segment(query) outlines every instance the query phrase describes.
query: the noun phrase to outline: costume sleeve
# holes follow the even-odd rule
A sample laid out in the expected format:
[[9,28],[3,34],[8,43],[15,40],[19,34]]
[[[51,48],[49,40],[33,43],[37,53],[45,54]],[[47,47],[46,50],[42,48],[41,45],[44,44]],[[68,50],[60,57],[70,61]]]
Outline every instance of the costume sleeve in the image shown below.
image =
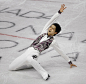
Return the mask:
[[69,57],[63,52],[55,40],[54,40],[52,45],[51,46],[63,57],[69,64],[70,60]]
[[59,13],[59,11],[53,15],[51,19],[47,22],[42,31],[41,34],[43,33],[47,33],[49,27],[57,18],[61,13]]

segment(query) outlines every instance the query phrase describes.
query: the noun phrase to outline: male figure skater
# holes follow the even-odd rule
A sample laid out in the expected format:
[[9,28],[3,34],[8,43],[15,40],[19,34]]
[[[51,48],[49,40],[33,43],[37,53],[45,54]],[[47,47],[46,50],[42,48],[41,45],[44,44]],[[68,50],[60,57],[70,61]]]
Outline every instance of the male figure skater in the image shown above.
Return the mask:
[[58,45],[54,39],[54,36],[60,32],[61,30],[61,28],[59,24],[55,23],[53,23],[57,18],[63,11],[66,7],[65,6],[64,4],[63,4],[58,12],[54,15],[53,16],[47,23],[44,27],[39,37],[35,40],[34,41],[26,51],[26,52],[17,58],[10,64],[9,69],[10,70],[18,70],[26,68],[30,68],[31,67],[35,68],[38,72],[42,76],[44,80],[48,80],[50,76],[47,71],[42,68],[42,67],[37,61],[39,54],[40,53],[45,50],[49,48],[50,46],[54,48],[70,65],[70,68],[72,68],[72,66],[76,66],[77,68],[77,66],[73,64],[71,60],[70,60],[68,56],[67,56],[63,53]]

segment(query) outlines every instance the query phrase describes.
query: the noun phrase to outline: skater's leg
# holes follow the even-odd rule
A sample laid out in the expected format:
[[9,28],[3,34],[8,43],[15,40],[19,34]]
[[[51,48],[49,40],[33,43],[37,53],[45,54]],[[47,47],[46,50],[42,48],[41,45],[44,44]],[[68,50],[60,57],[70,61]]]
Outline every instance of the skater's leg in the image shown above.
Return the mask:
[[31,51],[31,49],[30,47],[27,51],[20,56],[15,59],[9,66],[9,70],[17,70],[25,68],[29,68],[32,67],[29,63],[27,67],[26,63],[26,59],[29,55]]
[[40,65],[34,58],[32,55],[31,57],[27,57],[27,62],[31,64],[42,76],[45,81],[48,77],[48,75],[47,71],[44,70]]
[[32,65],[28,64],[28,66],[26,63],[24,64],[15,70],[17,70],[28,69],[33,68]]
[[9,65],[9,70],[18,70],[27,68],[31,68],[32,67],[29,63],[28,65],[29,66],[27,66],[25,58],[22,56],[21,56],[17,58]]

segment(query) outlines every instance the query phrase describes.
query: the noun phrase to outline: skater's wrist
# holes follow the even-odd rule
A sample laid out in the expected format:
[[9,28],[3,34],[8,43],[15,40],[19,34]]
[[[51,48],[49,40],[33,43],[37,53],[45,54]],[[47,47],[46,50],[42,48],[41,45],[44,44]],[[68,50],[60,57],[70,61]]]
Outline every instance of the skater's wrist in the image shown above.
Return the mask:
[[61,14],[62,13],[59,9],[58,13]]
[[70,64],[72,64],[72,61],[67,62]]

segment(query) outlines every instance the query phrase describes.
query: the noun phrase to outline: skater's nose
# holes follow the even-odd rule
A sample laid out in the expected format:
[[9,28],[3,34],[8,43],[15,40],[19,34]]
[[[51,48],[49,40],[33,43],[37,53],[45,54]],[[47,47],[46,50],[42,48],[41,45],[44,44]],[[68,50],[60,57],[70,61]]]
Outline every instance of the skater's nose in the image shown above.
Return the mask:
[[49,29],[52,30],[52,28]]

